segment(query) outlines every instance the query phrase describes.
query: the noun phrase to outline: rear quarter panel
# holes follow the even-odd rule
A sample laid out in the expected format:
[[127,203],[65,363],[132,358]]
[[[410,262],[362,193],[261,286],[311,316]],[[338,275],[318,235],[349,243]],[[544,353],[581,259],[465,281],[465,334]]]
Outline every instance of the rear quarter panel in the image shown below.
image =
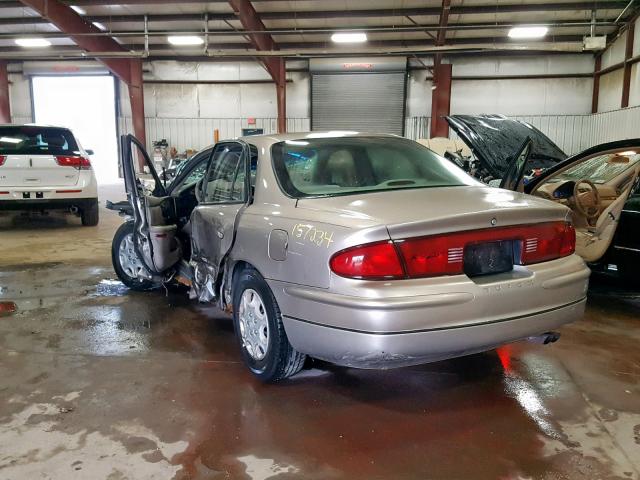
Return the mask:
[[[354,229],[344,225],[338,225],[300,216],[294,207],[290,208],[288,214],[284,210],[275,215],[273,209],[269,210],[253,205],[245,210],[239,221],[231,259],[235,262],[242,261],[250,263],[267,279],[320,288],[329,288],[331,276],[329,266],[329,260],[334,253],[345,248],[364,243],[389,239],[388,232],[384,226],[372,227],[364,230]],[[277,260],[277,255],[270,251],[270,237],[275,230],[280,237],[286,238],[286,257],[282,260]],[[271,243],[272,249],[277,241]]]

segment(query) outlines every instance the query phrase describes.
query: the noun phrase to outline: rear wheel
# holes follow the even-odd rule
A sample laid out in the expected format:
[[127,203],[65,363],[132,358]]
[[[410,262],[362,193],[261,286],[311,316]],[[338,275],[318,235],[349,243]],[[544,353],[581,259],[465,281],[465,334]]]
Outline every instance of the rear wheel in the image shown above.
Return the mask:
[[96,226],[99,221],[99,212],[98,201],[96,200],[86,206],[82,208],[80,212],[81,216],[82,226]]
[[119,227],[114,236],[112,243],[112,263],[115,271],[119,279],[128,287],[134,290],[149,290],[156,286],[153,282],[142,277],[141,273],[147,271],[134,248],[133,235],[133,222],[126,222]]
[[249,268],[240,272],[233,289],[233,317],[235,330],[245,363],[256,377],[265,382],[276,382],[293,375],[301,370],[307,356],[296,351],[289,342],[283,325],[281,313],[274,296],[266,282],[256,270]]

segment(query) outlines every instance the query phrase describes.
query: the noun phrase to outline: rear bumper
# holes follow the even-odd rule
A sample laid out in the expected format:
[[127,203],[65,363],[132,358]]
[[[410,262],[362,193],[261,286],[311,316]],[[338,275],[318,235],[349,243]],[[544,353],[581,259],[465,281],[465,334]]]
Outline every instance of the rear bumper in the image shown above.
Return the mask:
[[4,200],[0,199],[0,211],[13,211],[36,210],[66,210],[74,206],[80,209],[87,207],[97,202],[99,199],[95,198],[67,198],[45,199],[15,200]]
[[504,344],[544,333],[581,318],[585,310],[586,297],[569,304],[527,315],[488,322],[447,328],[439,328],[408,332],[375,333],[338,328],[312,323],[302,319],[284,316],[283,319],[287,335],[292,345],[301,352],[340,365],[361,368],[377,369],[392,368],[426,363],[490,350]]
[[472,279],[464,275],[410,280],[382,281],[337,280],[341,288],[322,289],[268,280],[282,313],[286,332],[293,347],[301,352],[339,364],[367,368],[385,368],[423,363],[491,349],[499,345],[543,333],[580,318],[583,313],[590,271],[580,256],[571,256],[525,267],[519,266],[511,272]]

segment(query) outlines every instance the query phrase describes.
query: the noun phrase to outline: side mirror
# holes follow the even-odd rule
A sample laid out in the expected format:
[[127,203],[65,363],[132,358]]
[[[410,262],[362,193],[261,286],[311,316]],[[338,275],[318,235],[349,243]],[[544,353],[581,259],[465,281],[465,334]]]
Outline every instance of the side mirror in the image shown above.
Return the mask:
[[199,203],[203,201],[204,199],[202,193],[204,178],[201,178],[197,183],[195,187],[195,194],[196,198]]
[[94,150],[90,149],[85,149],[85,152],[90,156],[94,155]]

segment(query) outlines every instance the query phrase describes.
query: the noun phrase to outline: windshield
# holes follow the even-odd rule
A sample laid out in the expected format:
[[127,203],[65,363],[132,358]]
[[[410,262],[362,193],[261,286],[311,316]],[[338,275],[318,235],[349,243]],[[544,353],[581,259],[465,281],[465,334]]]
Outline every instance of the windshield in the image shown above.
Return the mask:
[[78,155],[81,153],[77,144],[71,132],[67,129],[46,127],[28,126],[12,127],[0,127],[0,155]]
[[413,188],[447,187],[477,184],[474,180],[453,164],[418,143],[406,139],[393,137],[372,137],[356,136],[332,138],[305,138],[277,143],[272,146],[272,154],[275,172],[281,187],[287,195],[297,198],[311,196],[329,196],[368,192]]
[[608,182],[616,177],[635,164],[640,160],[640,156],[633,151],[618,153],[611,153],[597,156],[580,163],[568,169],[549,180],[550,183],[573,180],[573,181],[584,180],[589,180],[596,184],[603,184]]

